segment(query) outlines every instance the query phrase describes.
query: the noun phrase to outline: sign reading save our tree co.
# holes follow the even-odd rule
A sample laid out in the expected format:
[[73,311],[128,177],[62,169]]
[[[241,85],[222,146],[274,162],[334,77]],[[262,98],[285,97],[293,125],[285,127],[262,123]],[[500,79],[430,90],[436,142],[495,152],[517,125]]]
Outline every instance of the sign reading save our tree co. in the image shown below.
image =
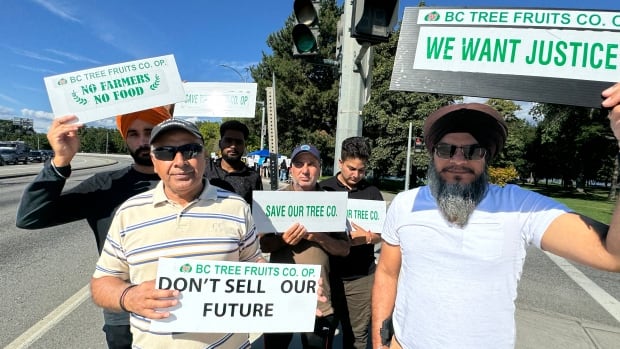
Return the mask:
[[494,9],[411,7],[405,9],[390,88],[396,90],[438,93],[564,104],[592,107],[600,107],[601,91],[620,80],[620,12],[588,10],[584,11],[553,9]]
[[185,97],[183,86],[173,55],[162,56],[117,64],[52,76],[44,78],[45,83],[53,112],[56,117],[72,114],[78,116],[80,122],[84,123],[153,107],[165,105],[183,101]]

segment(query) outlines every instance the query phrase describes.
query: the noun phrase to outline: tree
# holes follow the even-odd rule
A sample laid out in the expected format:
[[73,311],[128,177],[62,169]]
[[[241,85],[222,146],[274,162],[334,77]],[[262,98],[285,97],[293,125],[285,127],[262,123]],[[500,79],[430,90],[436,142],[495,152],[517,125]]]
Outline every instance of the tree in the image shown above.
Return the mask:
[[321,4],[320,17],[319,54],[310,58],[299,59],[292,56],[292,29],[295,22],[292,16],[287,19],[284,28],[268,36],[267,43],[274,53],[270,55],[263,53],[262,61],[250,69],[253,79],[258,83],[258,100],[265,100],[265,88],[272,85],[272,77],[275,76],[279,153],[289,154],[297,144],[311,143],[320,150],[325,164],[333,163],[333,156],[338,98],[338,75],[336,67],[325,63],[325,59],[335,59],[336,43],[336,28],[342,9],[336,5],[336,0],[322,0]]
[[535,160],[536,171],[541,173],[548,178],[562,178],[564,186],[569,187],[575,181],[578,188],[584,188],[587,181],[599,179],[601,169],[606,168],[609,174],[605,179],[610,181],[613,177],[613,163],[617,150],[615,139],[611,133],[606,116],[601,110],[570,106],[551,104],[536,104],[531,112],[539,120],[536,141],[538,155]]

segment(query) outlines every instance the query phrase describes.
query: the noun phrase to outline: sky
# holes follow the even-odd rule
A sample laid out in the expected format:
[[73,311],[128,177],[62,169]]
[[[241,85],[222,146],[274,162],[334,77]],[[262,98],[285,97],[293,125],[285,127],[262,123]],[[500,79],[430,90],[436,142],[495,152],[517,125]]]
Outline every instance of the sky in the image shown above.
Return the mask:
[[[225,1],[201,0],[164,1],[84,0],[0,0],[0,119],[31,118],[37,132],[46,132],[54,116],[44,84],[44,77],[102,66],[170,54],[174,55],[181,78],[186,81],[203,82],[231,82],[252,81],[247,67],[257,65],[265,54],[272,54],[266,42],[269,35],[282,29],[292,12],[293,0],[247,0]],[[427,0],[426,6],[459,7],[506,7],[529,8],[533,7],[617,10],[617,0],[564,1],[554,0]],[[418,6],[419,0],[400,0],[399,19],[402,19],[403,7]],[[113,127],[113,117],[102,121],[98,126]],[[524,110],[528,109],[528,104],[522,103]]]

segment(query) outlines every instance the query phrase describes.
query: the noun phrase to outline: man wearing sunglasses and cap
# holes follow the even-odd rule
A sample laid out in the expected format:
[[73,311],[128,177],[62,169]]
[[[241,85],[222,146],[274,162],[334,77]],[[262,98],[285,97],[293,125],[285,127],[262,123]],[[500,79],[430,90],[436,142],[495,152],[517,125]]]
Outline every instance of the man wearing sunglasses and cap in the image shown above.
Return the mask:
[[[372,292],[373,349],[384,348],[380,334],[383,321],[393,313],[394,336],[390,348],[515,348],[515,303],[518,284],[528,246],[532,245],[567,259],[606,271],[620,272],[620,207],[616,206],[610,227],[576,213],[550,198],[514,185],[499,186],[488,183],[487,166],[504,146],[507,136],[507,127],[502,115],[488,105],[472,103],[445,106],[429,115],[424,124],[424,135],[427,149],[431,158],[428,173],[428,185],[398,194],[391,203],[382,234],[383,241]],[[620,140],[620,83],[603,92],[603,107],[612,108],[609,116],[614,134]]]
[[[117,170],[98,173],[63,193],[64,185],[71,174],[71,163],[80,146],[78,131],[82,126],[74,115],[55,118],[46,136],[55,154],[54,158],[46,162],[38,176],[24,191],[17,213],[16,222],[17,227],[25,229],[40,229],[86,219],[94,234],[99,252],[101,252],[113,215],[119,205],[130,197],[154,187],[160,178],[155,174],[150,156],[149,139],[154,126],[171,117],[170,106],[148,109],[116,116],[116,125],[126,144],[129,153],[133,159],[133,165]],[[112,349],[131,349],[132,338],[129,326],[129,317],[127,313],[121,313],[104,311],[104,330],[108,347]]]
[[135,348],[204,348],[208,347],[229,348],[241,348],[250,346],[247,333],[156,333],[150,331],[150,320],[170,317],[170,313],[164,310],[177,305],[180,296],[179,291],[155,289],[155,282],[159,257],[189,257],[208,260],[254,262],[263,261],[249,206],[241,196],[209,184],[204,175],[207,160],[204,153],[204,139],[195,124],[182,119],[169,119],[156,126],[151,133],[151,157],[155,171],[162,180],[155,188],[131,198],[121,205],[111,224],[105,244],[91,281],[91,292],[94,303],[111,311],[125,311],[131,313],[130,319]]

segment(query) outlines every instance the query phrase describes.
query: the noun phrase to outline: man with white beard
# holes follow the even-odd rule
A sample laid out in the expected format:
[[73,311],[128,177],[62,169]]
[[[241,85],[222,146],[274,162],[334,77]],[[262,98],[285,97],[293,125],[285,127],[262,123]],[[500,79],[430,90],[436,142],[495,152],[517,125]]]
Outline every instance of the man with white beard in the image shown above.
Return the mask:
[[[488,183],[487,166],[504,146],[507,136],[507,127],[501,115],[488,105],[471,103],[445,106],[432,113],[425,122],[424,131],[426,146],[431,158],[428,174],[429,185],[399,193],[391,203],[382,234],[383,241],[372,293],[372,328],[373,348],[384,348],[380,334],[383,321],[392,314],[394,334],[390,348],[486,348],[503,349],[514,348],[516,332],[514,318],[518,284],[528,246],[532,245],[570,260],[603,270],[620,272],[620,206],[616,206],[610,227],[576,213],[550,198],[514,185],[499,186]],[[620,83],[603,92],[603,107],[612,108],[609,114],[610,123],[616,138],[620,139]]]

